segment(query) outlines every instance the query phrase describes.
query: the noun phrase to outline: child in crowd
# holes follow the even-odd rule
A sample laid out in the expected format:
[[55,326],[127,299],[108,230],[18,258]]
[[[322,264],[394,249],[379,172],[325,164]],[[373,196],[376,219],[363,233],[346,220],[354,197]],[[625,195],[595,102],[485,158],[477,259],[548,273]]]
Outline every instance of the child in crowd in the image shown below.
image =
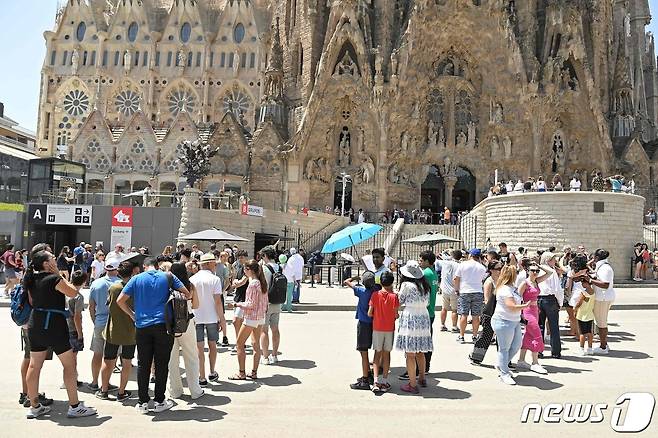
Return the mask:
[[357,349],[361,356],[362,376],[357,379],[356,383],[350,384],[351,389],[360,390],[371,390],[370,384],[374,383],[374,378],[372,381],[368,352],[372,345],[373,337],[373,331],[372,318],[369,314],[369,305],[372,294],[380,288],[375,283],[375,276],[371,271],[366,271],[361,278],[362,285],[358,283],[359,277],[353,277],[344,281],[345,285],[353,289],[355,296],[359,298],[355,317],[358,321],[357,326]]
[[[87,273],[77,270],[72,273],[71,282],[78,292],[76,296],[72,298],[67,298],[67,307],[70,314],[67,320],[69,331],[69,339],[72,350],[74,354],[74,361],[76,361],[76,370],[77,368],[77,353],[83,350],[84,346],[84,342],[82,326],[82,313],[84,309],[84,297],[80,292],[87,280]],[[78,387],[82,383],[78,381]]]
[[[576,304],[574,307],[579,328],[580,335],[579,339],[580,345],[580,355],[593,355],[593,336],[594,304],[595,302],[593,290],[589,281],[589,277],[586,275],[575,280],[583,279],[581,283],[584,289],[577,292],[579,295],[576,299]],[[585,348],[585,340],[587,340],[588,346],[587,351]]]
[[[391,272],[387,271],[382,273],[380,278],[382,290],[372,293],[369,304],[368,315],[373,318],[373,344],[372,346],[375,351],[373,362],[377,366],[374,366],[374,381],[373,392],[386,392],[390,390],[391,386],[388,380],[388,375],[390,367],[390,353],[393,347],[393,342],[395,327],[395,321],[398,317],[398,310],[400,305],[398,297],[394,292],[392,287],[394,280],[394,276]],[[379,375],[379,366],[380,362],[382,367],[382,375]]]

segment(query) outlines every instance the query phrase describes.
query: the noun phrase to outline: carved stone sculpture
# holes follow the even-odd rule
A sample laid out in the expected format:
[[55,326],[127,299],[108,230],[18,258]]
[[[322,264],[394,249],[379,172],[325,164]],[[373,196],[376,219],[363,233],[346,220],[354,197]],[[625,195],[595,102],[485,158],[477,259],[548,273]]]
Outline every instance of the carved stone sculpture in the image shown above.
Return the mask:
[[467,139],[466,134],[462,131],[460,131],[457,136],[456,146],[459,147],[466,147],[467,143]]
[[511,138],[507,135],[503,138],[503,147],[506,160],[512,157],[512,142]]
[[364,184],[368,184],[374,181],[374,177],[375,169],[374,163],[372,159],[369,155],[365,155],[362,163],[359,169],[359,175],[361,180]]
[[443,164],[442,169],[443,173],[442,174],[443,177],[448,177],[455,176],[456,174],[457,166],[453,163],[451,158],[450,157],[446,157]]
[[124,69],[127,73],[131,70],[132,62],[132,56],[130,51],[126,50],[124,53],[123,62],[124,60]]
[[429,146],[432,147],[436,146],[437,142],[437,135],[435,122],[431,119],[430,120],[428,124],[428,130],[427,134],[428,142]]
[[405,153],[408,152],[409,146],[409,135],[406,131],[404,132],[403,133],[401,139],[401,151]]
[[472,121],[468,123],[468,127],[467,146],[470,148],[474,149],[477,145],[476,140],[476,125],[474,121]]
[[187,61],[187,57],[183,50],[182,49],[178,51],[177,56],[177,63],[179,67],[183,67],[185,66]]
[[437,142],[438,146],[442,147],[446,147],[446,143],[445,132],[442,124],[439,127],[438,136],[438,140]]
[[341,60],[336,66],[334,73],[340,76],[346,75],[357,76],[357,70],[356,65],[350,56],[349,52],[346,52]]
[[347,167],[351,164],[350,155],[350,135],[349,131],[347,127],[343,127],[342,131],[340,135],[339,146],[339,158],[338,162],[339,166],[343,167]]
[[500,145],[498,137],[495,134],[491,139],[491,157],[494,158],[498,158],[500,154]]

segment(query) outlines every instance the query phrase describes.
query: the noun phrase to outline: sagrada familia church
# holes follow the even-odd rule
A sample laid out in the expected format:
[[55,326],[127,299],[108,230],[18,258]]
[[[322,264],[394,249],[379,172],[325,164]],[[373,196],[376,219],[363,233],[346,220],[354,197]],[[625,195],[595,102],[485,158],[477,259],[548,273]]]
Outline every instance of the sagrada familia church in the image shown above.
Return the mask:
[[577,171],[586,187],[593,169],[634,178],[639,193],[652,198],[658,154],[658,79],[653,35],[645,31],[651,17],[647,0],[67,0],[59,9],[54,29],[44,33],[47,50],[42,72],[37,144],[41,156],[61,156],[87,165],[87,191],[125,193],[150,185],[161,194],[181,190],[185,183],[177,158],[184,140],[198,140],[219,150],[200,189],[215,193],[229,190],[248,195],[254,204],[284,210],[300,206],[319,209],[339,205],[345,178],[347,206],[378,212],[396,207],[467,210],[486,195],[496,173],[503,180],[560,174],[566,182]]

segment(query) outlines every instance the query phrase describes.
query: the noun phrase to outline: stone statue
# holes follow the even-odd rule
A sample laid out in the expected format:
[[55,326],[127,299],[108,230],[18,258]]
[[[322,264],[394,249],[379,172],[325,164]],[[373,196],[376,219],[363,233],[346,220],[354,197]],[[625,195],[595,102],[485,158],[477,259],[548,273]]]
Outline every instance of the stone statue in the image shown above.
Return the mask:
[[571,79],[569,70],[565,68],[565,69],[562,70],[561,75],[561,87],[563,90],[567,90],[571,89],[570,82]]
[[394,49],[396,50],[393,50],[390,57],[391,69],[391,75],[393,76],[397,76],[398,72],[398,49]]
[[475,149],[477,143],[476,142],[476,125],[474,121],[469,121],[468,125],[467,146],[470,148]]
[[449,176],[455,176],[457,168],[457,166],[453,163],[450,157],[446,157],[444,161],[444,163],[442,167],[443,172],[442,176],[444,177]]
[[374,180],[374,176],[375,168],[374,163],[372,159],[369,155],[365,155],[365,157],[360,167],[359,171],[360,177],[361,175],[361,180],[364,184],[368,184]]
[[461,130],[457,136],[456,146],[459,147],[466,147],[467,143],[467,139],[466,134],[462,131]]
[[325,148],[327,151],[331,150],[333,142],[333,128],[329,128],[326,133],[326,139]]
[[420,117],[420,108],[419,103],[417,100],[414,105],[411,117],[414,119],[419,119]]
[[512,142],[511,138],[507,135],[503,138],[503,147],[506,160],[507,159],[511,158],[512,154]]
[[503,111],[503,107],[501,103],[492,100],[491,105],[490,117],[490,121],[494,124],[502,124],[504,120]]
[[339,148],[339,157],[338,164],[342,167],[346,167],[350,165],[350,135],[349,131],[347,127],[343,127],[342,131],[340,135]]
[[409,145],[409,135],[406,131],[404,132],[403,132],[401,140],[401,151],[406,153],[408,151]]
[[305,167],[305,175],[306,179],[310,180],[314,180],[319,178],[320,174],[320,169],[318,163],[312,159],[309,159]]
[[130,50],[125,50],[123,59],[124,65],[124,71],[129,72],[131,68],[132,64],[132,56]]
[[455,71],[454,65],[452,61],[453,60],[448,60],[444,67],[442,72],[440,72],[444,75],[453,76]]
[[388,172],[388,178],[389,182],[396,184],[400,183],[399,182],[399,168],[397,163],[394,163],[389,167]]
[[178,51],[177,56],[177,63],[179,67],[183,67],[185,66],[187,61],[187,57],[183,50],[182,49]]
[[77,49],[75,49],[72,54],[71,61],[73,74],[77,74],[78,69],[79,65],[79,53]]
[[356,65],[352,59],[348,51],[346,51],[343,57],[340,62],[336,66],[336,70],[335,68],[334,74],[343,75],[348,75],[355,76],[357,73]]
[[374,51],[375,55],[375,75],[380,76],[382,76],[382,67],[383,61],[381,53],[381,49],[379,45]]
[[491,157],[494,158],[498,158],[500,153],[500,146],[498,137],[495,134],[491,139]]
[[439,126],[438,137],[438,146],[445,147],[446,147],[446,143],[445,132],[442,124]]
[[437,137],[436,126],[435,122],[431,119],[430,118],[428,125],[428,134],[427,132],[428,142],[429,146],[432,147],[436,146],[437,142]]
[[321,158],[321,176],[323,182],[328,183],[332,180],[332,171],[331,166],[328,159],[324,158]]
[[551,83],[552,83],[553,79],[554,68],[553,67],[553,61],[552,57],[549,57],[546,63],[543,68],[543,74],[542,78],[544,85],[545,86]]

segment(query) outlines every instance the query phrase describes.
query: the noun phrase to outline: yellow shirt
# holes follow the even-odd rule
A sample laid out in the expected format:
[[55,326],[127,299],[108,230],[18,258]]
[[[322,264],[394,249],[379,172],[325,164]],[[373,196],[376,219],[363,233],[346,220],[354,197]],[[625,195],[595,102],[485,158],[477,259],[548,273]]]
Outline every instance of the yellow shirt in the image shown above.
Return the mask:
[[594,316],[593,312],[595,300],[594,298],[594,294],[588,294],[584,291],[580,292],[585,296],[586,300],[581,305],[578,309],[576,315],[577,320],[584,321],[584,322],[593,320]]

